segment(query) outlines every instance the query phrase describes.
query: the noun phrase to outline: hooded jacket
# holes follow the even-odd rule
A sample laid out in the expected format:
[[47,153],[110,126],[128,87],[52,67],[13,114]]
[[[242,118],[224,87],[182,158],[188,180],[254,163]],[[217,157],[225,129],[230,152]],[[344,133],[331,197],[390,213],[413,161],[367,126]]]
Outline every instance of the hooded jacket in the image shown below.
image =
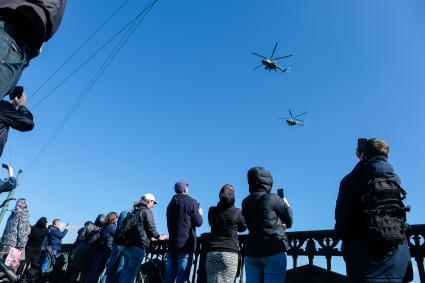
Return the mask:
[[23,42],[31,48],[30,57],[35,57],[40,49],[42,44],[50,39],[58,29],[62,20],[67,0],[0,0],[0,16],[6,18],[6,21],[14,27],[21,38],[26,42]]
[[26,258],[34,259],[38,258],[41,252],[41,248],[44,240],[49,232],[47,226],[47,220],[45,217],[41,217],[36,223],[35,225],[31,227],[31,231],[28,240],[25,251]]
[[292,209],[286,206],[281,198],[271,192],[273,184],[273,179],[269,171],[261,167],[254,167],[248,171],[248,182],[250,195],[243,200],[242,205],[242,212],[246,222],[249,232],[246,250],[246,256],[261,257],[272,255],[286,251],[288,244],[285,229],[291,227],[293,222]]
[[411,272],[411,258],[406,240],[393,250],[383,250],[372,243],[361,234],[359,230],[361,213],[360,208],[363,188],[368,184],[369,180],[379,177],[395,177],[399,180],[394,171],[393,167],[384,156],[373,156],[360,161],[353,170],[353,171],[343,178],[340,185],[335,212],[335,231],[342,240],[342,251],[347,267],[347,275],[355,282],[381,282],[394,283],[409,282],[403,280],[413,276]]
[[29,221],[29,214],[27,208],[22,208],[17,206],[12,212],[7,221],[3,234],[1,241],[1,245],[14,247],[20,249],[25,248],[28,240],[28,236],[31,230],[31,227]]

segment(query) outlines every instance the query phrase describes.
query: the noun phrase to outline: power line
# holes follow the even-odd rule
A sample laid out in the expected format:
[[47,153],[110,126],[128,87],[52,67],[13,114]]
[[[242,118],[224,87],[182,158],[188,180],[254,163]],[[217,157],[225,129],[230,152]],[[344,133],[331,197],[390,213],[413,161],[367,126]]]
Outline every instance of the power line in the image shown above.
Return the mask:
[[131,25],[138,21],[143,15],[146,9],[146,8],[149,4],[150,0],[145,8],[130,21],[121,29],[116,33],[104,44],[99,48],[91,55],[81,64],[76,68],[57,85],[52,89],[43,97],[42,97],[40,101],[34,105],[31,109],[32,111],[34,110],[43,102],[54,93],[55,89],[56,90],[72,77],[76,73],[83,67],[88,63],[99,53],[105,48],[117,37],[123,32],[128,29]]
[[28,100],[29,100],[35,97],[40,90],[60,71],[65,65],[83,49],[100,31],[118,14],[131,0],[127,0],[126,2],[122,4],[119,8],[96,29],[86,40],[86,41],[81,44],[64,62],[46,79],[35,91]]
[[76,110],[105,71],[115,58],[132,35],[137,29],[149,13],[155,4],[159,0],[150,0],[142,11],[139,18],[137,22],[134,22],[133,26],[130,26],[127,31],[122,38],[115,47],[111,53],[100,67],[94,76],[89,82],[86,87],[71,107],[63,118],[45,143],[29,165],[27,172],[29,172],[36,163],[47,149],[50,144],[64,127]]

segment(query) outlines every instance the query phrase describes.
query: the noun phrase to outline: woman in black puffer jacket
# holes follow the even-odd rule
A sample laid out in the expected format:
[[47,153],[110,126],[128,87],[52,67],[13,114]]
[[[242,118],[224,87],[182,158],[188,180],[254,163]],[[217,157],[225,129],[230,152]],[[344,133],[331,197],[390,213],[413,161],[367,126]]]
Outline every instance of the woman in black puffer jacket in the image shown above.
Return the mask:
[[235,198],[234,193],[234,189],[232,185],[228,184],[221,188],[219,196],[220,200],[217,206],[210,207],[208,214],[208,220],[211,227],[211,232],[209,246],[206,261],[207,282],[233,283],[236,277],[238,265],[238,261],[240,250],[238,239],[238,232],[242,232],[246,230],[245,220],[244,220],[241,209],[234,207]]
[[242,210],[249,232],[246,248],[246,256],[245,263],[247,283],[274,282],[284,283],[286,267],[286,252],[288,244],[285,229],[292,227],[292,211],[286,199],[282,199],[270,192],[273,184],[273,178],[269,171],[262,167],[253,167],[248,172],[248,182],[250,195],[243,200],[242,206]]

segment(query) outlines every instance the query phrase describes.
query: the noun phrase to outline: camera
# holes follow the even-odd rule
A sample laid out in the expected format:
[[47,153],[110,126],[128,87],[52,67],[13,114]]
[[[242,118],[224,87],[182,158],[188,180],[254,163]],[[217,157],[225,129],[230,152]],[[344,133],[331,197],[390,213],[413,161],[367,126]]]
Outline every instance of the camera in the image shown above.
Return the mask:
[[284,188],[279,188],[278,190],[277,188],[277,193],[279,197],[283,199],[284,197]]
[[11,101],[15,99],[16,98],[20,99],[24,91],[24,88],[21,86],[16,86],[11,92],[9,95],[9,97]]
[[359,153],[364,153],[366,152],[367,144],[367,139],[365,138],[358,138],[357,151]]

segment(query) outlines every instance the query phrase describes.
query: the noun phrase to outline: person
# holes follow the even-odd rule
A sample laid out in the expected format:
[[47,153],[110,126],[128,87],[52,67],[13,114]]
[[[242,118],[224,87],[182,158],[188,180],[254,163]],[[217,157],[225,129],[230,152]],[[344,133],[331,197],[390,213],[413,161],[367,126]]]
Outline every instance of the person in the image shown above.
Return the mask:
[[285,198],[280,198],[275,194],[271,192],[273,184],[273,179],[271,173],[266,169],[262,167],[253,167],[248,172],[249,196],[244,199],[242,203],[242,212],[246,222],[249,232],[245,251],[246,283],[268,282],[272,283],[277,282],[282,283],[285,279],[287,261],[286,256],[286,252],[288,248],[288,242],[285,232],[286,228],[290,228],[293,223],[293,216],[292,209]]
[[59,230],[62,224],[60,219],[54,219],[52,223],[48,228],[49,232],[47,236],[46,241],[47,246],[44,255],[41,269],[44,277],[47,273],[50,280],[54,281],[59,280],[58,277],[61,277],[63,267],[67,265],[66,258],[61,254],[62,244],[62,240],[66,235],[70,228],[68,223],[63,231]]
[[134,216],[135,224],[126,234],[126,240],[125,247],[122,252],[125,259],[125,262],[122,270],[119,276],[119,283],[123,283],[134,282],[145,255],[145,250],[148,248],[152,238],[160,240],[164,240],[166,236],[161,236],[157,231],[153,215],[151,210],[156,203],[157,203],[153,194],[147,193],[142,198],[142,199],[133,212],[129,213],[121,226],[125,227],[131,216]]
[[42,45],[50,39],[58,29],[63,17],[67,0],[40,0],[36,1],[30,0],[0,0],[0,57],[1,61],[0,68],[0,98],[2,98],[10,92],[16,85],[20,78],[23,71],[28,65],[31,59],[39,55]]
[[25,256],[26,270],[28,270],[28,274],[30,278],[35,278],[40,268],[39,259],[41,252],[42,245],[46,237],[49,232],[47,225],[48,221],[47,221],[46,217],[41,217],[31,229],[26,247],[25,248]]
[[167,254],[166,271],[164,282],[169,283],[176,281],[178,283],[185,282],[189,282],[190,271],[192,266],[193,254],[196,248],[196,227],[200,227],[203,224],[202,211],[197,201],[188,195],[188,182],[183,179],[176,182],[174,187],[175,193],[167,207],[166,218],[167,216],[167,224],[169,235],[169,245]]
[[209,208],[208,215],[208,221],[211,228],[211,233],[208,245],[209,246],[207,254],[206,263],[207,282],[216,283],[234,283],[238,271],[240,254],[240,249],[238,239],[238,232],[243,232],[247,229],[241,209],[234,206],[235,200],[234,187],[228,183],[221,188],[219,195],[219,203],[215,206]]
[[86,221],[84,226],[78,230],[78,235],[76,240],[74,244],[75,247],[73,251],[71,260],[68,271],[69,277],[69,283],[80,282],[84,282],[86,276],[89,271],[94,254],[89,248],[90,243],[100,234],[100,231],[104,224],[106,217],[104,214],[99,214],[96,218],[94,222],[90,221]]
[[96,242],[91,248],[96,251],[94,258],[93,258],[89,272],[87,276],[86,282],[98,282],[99,277],[103,270],[105,266],[110,254],[112,249],[113,241],[114,236],[117,225],[118,214],[115,212],[111,212],[106,215],[106,221],[105,225],[101,228],[100,233],[100,237]]
[[0,250],[0,258],[4,260],[7,256],[13,247],[14,248],[22,251],[21,258],[23,261],[25,258],[25,247],[27,243],[29,234],[31,230],[31,226],[29,220],[28,204],[25,198],[19,198],[16,203],[15,208],[10,215],[8,219],[1,239]]
[[352,282],[388,282],[395,283],[412,281],[411,258],[406,239],[402,240],[395,244],[390,246],[385,246],[378,243],[366,232],[363,220],[362,199],[364,199],[366,190],[373,180],[380,177],[391,178],[400,185],[400,179],[396,174],[393,167],[388,161],[389,145],[382,139],[373,138],[366,141],[364,150],[357,150],[356,154],[360,160],[351,172],[342,179],[340,184],[335,211],[335,231],[342,240],[342,251],[344,259],[346,263],[347,274]]
[[[27,99],[24,92],[20,98],[16,97],[12,101],[1,100],[0,103],[0,158],[2,154],[8,138],[9,127],[22,132],[31,131],[34,127],[33,116],[29,109],[26,107]],[[1,75],[1,69],[0,71],[0,77]],[[0,66],[2,65],[0,62]]]
[[[105,271],[99,282],[100,283],[109,283],[116,282],[117,278],[125,264],[125,257],[120,255],[125,247],[116,241],[115,236],[114,239],[111,253],[107,262]],[[117,223],[117,229],[119,229],[127,215],[133,211],[141,202],[141,198],[135,200],[133,204],[133,209],[120,212]]]

